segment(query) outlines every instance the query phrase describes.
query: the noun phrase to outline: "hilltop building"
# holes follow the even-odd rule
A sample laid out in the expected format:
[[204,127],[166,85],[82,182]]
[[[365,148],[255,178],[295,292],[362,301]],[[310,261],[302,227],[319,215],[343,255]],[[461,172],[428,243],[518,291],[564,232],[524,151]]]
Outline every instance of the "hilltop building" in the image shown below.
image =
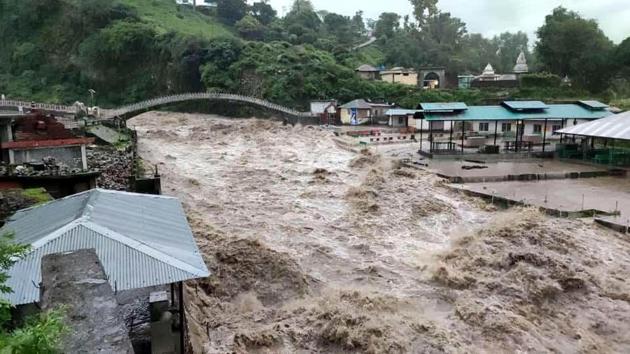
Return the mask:
[[401,67],[395,67],[390,69],[384,70],[379,69],[367,64],[363,64],[355,70],[360,78],[367,80],[380,80],[385,82],[413,86],[420,86],[426,89],[444,88],[446,84],[446,75],[445,68],[432,66],[428,67],[422,67],[417,71],[413,69]]
[[370,65],[366,64],[360,66],[354,71],[356,71],[360,78],[367,80],[376,80],[380,79],[380,70]]
[[385,70],[380,72],[381,80],[390,83],[396,83],[405,85],[416,86],[418,85],[418,74],[415,70],[411,69],[407,69],[402,67],[396,67],[389,70]]
[[216,7],[217,5],[217,1],[215,0],[196,0],[196,4],[195,5],[194,0],[175,0],[175,2],[179,5],[185,5],[201,7]]

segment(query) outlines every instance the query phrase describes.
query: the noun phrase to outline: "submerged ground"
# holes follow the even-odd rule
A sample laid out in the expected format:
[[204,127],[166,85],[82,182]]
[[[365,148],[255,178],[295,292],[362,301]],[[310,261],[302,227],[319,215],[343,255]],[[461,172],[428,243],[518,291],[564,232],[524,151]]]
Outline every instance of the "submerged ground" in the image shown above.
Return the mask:
[[630,244],[624,236],[594,225],[588,220],[553,219],[527,209],[498,211],[477,200],[452,192],[433,174],[399,166],[385,148],[355,153],[337,147],[331,134],[317,127],[285,126],[278,122],[253,119],[229,119],[213,116],[149,112],[128,123],[139,131],[139,152],[148,164],[159,164],[165,194],[177,196],[185,203],[194,231],[212,276],[189,284],[187,294],[190,334],[197,353],[238,352],[264,353],[337,352],[403,353],[408,352],[630,352]]

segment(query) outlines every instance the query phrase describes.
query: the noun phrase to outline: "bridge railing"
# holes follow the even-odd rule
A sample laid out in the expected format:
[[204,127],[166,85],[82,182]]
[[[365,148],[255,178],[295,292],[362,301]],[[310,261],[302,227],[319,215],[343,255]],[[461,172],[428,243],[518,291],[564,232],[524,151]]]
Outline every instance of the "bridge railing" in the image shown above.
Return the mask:
[[0,100],[0,107],[18,107],[31,108],[49,111],[69,113],[73,113],[76,112],[76,108],[73,106],[59,105],[55,104],[39,103],[32,102],[20,100],[8,100]]
[[166,96],[155,98],[110,110],[102,110],[101,115],[101,119],[110,119],[118,116],[122,116],[127,114],[144,110],[154,107],[167,104],[195,100],[221,100],[236,101],[250,103],[263,107],[298,117],[311,117],[310,112],[302,112],[261,99],[253,97],[235,94],[220,92],[204,92],[200,93],[189,93]]
[[[242,95],[217,91],[209,91],[211,92],[192,93],[188,93],[165,96],[151,99],[113,109],[101,109],[100,120],[106,120],[132,113],[167,104],[196,100],[222,100],[243,102],[257,105],[272,110],[300,118],[306,118],[312,116],[310,112],[302,112],[258,98]],[[71,113],[76,113],[78,108],[71,106],[41,103],[37,103],[20,100],[0,100],[0,107],[24,107],[56,112]]]

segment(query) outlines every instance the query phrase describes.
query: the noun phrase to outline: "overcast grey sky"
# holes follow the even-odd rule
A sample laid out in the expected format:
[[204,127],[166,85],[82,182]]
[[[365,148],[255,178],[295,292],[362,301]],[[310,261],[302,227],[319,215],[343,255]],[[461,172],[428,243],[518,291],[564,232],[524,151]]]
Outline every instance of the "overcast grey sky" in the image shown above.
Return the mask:
[[[438,7],[443,11],[450,12],[455,16],[461,18],[466,23],[469,32],[478,33],[490,36],[506,31],[514,32],[521,30],[529,34],[531,45],[536,39],[534,35],[535,31],[543,22],[545,16],[551,12],[553,8],[561,5],[575,11],[579,12],[583,17],[596,19],[608,37],[617,43],[630,36],[630,0],[439,0]],[[408,0],[311,0],[316,8],[351,16],[358,10],[364,10],[366,18],[377,18],[381,12],[395,12],[403,15],[412,13],[410,4]],[[287,11],[294,0],[269,0],[270,4],[282,15],[284,6]]]

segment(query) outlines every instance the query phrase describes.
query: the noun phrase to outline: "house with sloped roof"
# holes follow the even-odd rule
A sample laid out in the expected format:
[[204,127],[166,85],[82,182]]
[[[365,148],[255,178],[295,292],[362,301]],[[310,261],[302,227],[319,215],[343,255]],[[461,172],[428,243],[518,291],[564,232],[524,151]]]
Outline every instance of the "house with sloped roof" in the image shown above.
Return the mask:
[[[43,259],[55,254],[59,258],[81,250],[93,250],[101,265],[109,287],[113,290],[121,314],[135,348],[146,344],[147,339],[151,341],[151,346],[167,352],[175,352],[183,346],[185,328],[177,324],[184,323],[184,300],[183,293],[183,281],[210,276],[197,246],[180,201],[172,197],[94,189],[49,202],[45,204],[21,210],[14,214],[0,230],[0,234],[13,234],[13,242],[30,246],[29,252],[7,270],[8,279],[5,285],[12,289],[12,293],[0,293],[0,297],[17,308],[18,313],[31,313],[42,305],[42,286],[48,279],[43,279]],[[138,323],[150,324],[150,331],[135,329]],[[178,315],[161,317],[167,311]],[[79,335],[74,330],[72,335]]]
[[347,125],[375,124],[377,119],[386,117],[385,113],[390,109],[395,107],[394,105],[387,103],[369,102],[364,99],[357,99],[344,104],[339,107],[341,123]]
[[367,64],[364,64],[360,66],[354,71],[363,79],[368,80],[378,80],[379,76],[380,70],[372,66]]
[[7,271],[9,278],[5,284],[14,291],[0,296],[15,306],[40,302],[41,260],[45,255],[85,249],[95,249],[112,288],[117,292],[180,283],[187,280],[210,276],[196,244],[180,201],[172,197],[93,189],[41,205],[17,211],[0,230],[1,234],[10,233],[14,235],[13,242],[30,245],[30,251]]

